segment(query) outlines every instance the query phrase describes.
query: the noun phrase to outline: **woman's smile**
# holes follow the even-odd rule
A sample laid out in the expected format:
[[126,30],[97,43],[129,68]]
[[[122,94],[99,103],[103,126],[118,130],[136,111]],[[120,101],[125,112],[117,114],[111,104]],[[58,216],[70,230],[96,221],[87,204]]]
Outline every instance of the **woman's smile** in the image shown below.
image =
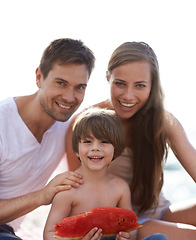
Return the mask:
[[127,119],[131,117],[141,109],[146,103],[149,97],[151,89],[151,74],[150,65],[148,62],[140,61],[138,62],[132,62],[121,65],[112,70],[112,73],[108,76],[108,80],[110,84],[111,98],[111,102],[115,111],[121,119]]

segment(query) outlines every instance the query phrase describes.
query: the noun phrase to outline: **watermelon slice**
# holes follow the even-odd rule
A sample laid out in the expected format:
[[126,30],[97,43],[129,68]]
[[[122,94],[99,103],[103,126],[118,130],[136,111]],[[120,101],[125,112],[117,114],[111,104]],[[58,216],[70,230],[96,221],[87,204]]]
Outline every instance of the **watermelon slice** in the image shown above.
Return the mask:
[[105,237],[114,236],[121,231],[131,231],[136,229],[142,225],[138,223],[138,219],[136,215],[133,211],[126,209],[114,207],[96,207],[91,210],[79,215],[68,217],[63,220],[59,223],[56,224],[55,228],[56,232],[54,237],[63,240],[73,239],[75,240],[80,239],[86,235],[92,228],[96,227],[102,229],[102,236]]

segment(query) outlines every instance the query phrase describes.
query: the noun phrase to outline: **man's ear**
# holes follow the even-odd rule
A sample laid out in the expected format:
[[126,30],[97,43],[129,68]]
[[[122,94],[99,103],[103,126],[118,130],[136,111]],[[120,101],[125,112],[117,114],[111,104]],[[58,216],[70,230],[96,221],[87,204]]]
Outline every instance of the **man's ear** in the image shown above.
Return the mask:
[[41,88],[41,80],[43,76],[42,72],[39,66],[36,70],[36,86],[37,84],[38,88]]

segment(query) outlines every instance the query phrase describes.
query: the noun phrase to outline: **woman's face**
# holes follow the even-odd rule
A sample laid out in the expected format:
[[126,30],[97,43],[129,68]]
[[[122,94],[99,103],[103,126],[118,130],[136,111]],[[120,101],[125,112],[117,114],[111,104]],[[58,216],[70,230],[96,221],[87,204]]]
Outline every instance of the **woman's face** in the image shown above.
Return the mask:
[[124,64],[113,69],[111,74],[108,78],[110,85],[111,98],[111,102],[116,113],[121,119],[127,119],[132,117],[136,113],[144,106],[148,99],[151,89],[151,74],[150,63],[143,61],[136,62],[132,62]]

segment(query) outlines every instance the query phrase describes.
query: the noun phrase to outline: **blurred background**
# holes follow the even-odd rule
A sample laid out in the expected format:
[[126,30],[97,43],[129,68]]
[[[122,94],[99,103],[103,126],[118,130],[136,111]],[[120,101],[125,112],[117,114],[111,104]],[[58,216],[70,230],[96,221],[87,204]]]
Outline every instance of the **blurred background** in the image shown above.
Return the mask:
[[[43,51],[53,39],[65,37],[80,39],[93,51],[96,57],[96,65],[89,82],[84,101],[80,109],[110,97],[109,90],[105,76],[108,61],[114,49],[124,42],[129,41],[143,41],[147,43],[154,49],[159,61],[162,86],[165,94],[165,108],[174,114],[182,124],[192,144],[196,147],[196,116],[195,109],[196,97],[195,93],[196,85],[196,41],[195,26],[196,20],[194,0],[147,0],[108,0],[104,1],[92,0],[36,0],[32,1],[18,0],[0,1],[0,29],[1,33],[0,44],[0,100],[12,96],[27,95],[37,91],[35,80],[35,71],[38,66]],[[196,190],[195,183],[178,162],[173,154],[169,152],[169,157],[164,170],[165,180],[163,189],[166,196],[173,202],[190,198],[196,196]],[[30,229],[34,229],[34,235],[40,234],[49,207],[42,207],[30,214],[23,226],[23,234]]]

